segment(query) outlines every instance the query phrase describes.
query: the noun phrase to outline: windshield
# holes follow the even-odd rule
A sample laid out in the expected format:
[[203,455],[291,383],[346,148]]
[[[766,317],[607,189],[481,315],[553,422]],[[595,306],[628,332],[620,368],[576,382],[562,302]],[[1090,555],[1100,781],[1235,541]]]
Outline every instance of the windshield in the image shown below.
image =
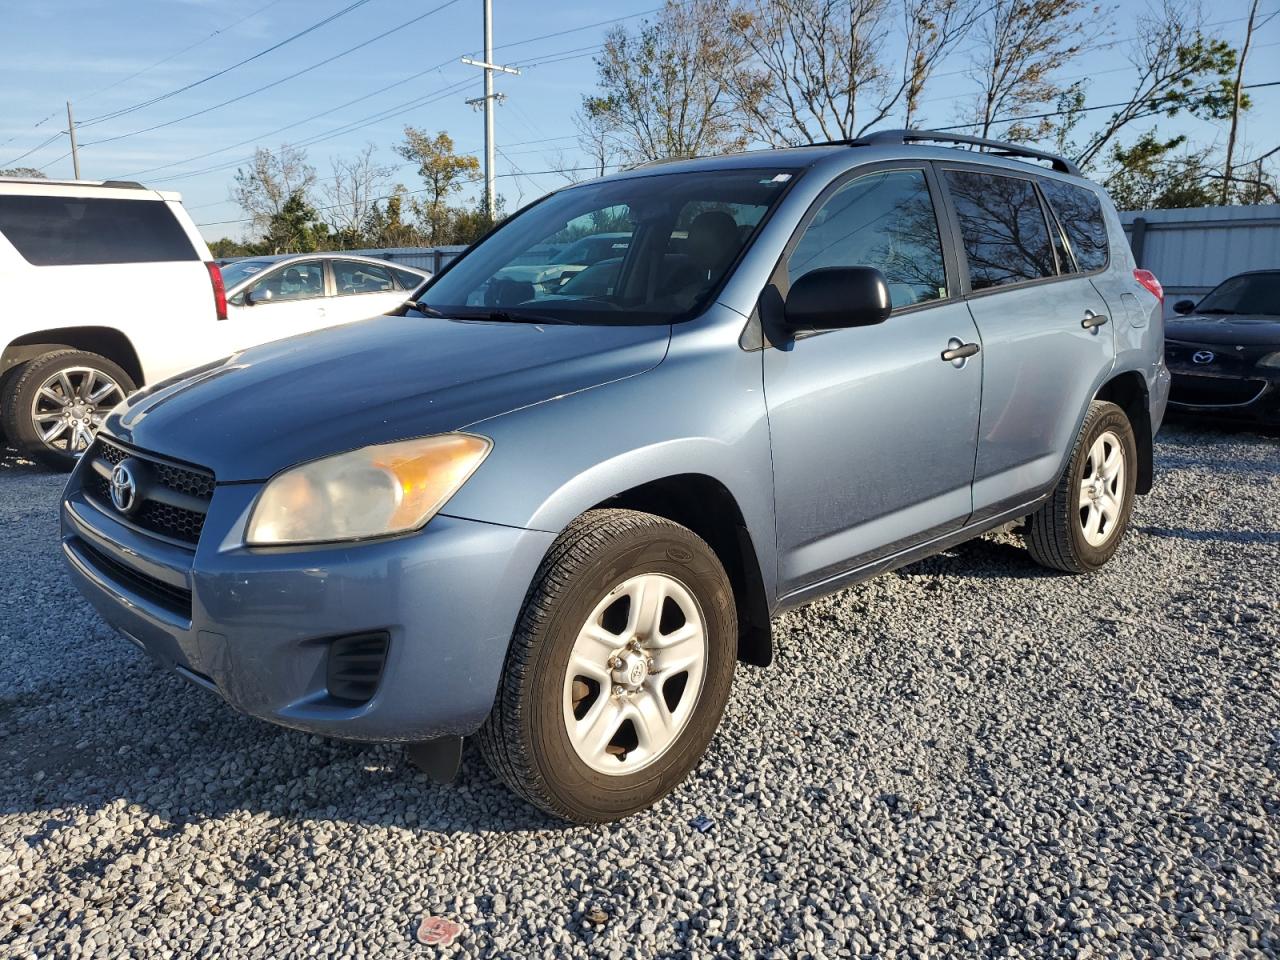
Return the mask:
[[274,265],[275,261],[267,260],[238,260],[221,267],[221,271],[225,287],[229,289],[239,284],[248,278]]
[[658,174],[573,187],[549,197],[517,215],[477,245],[427,289],[423,297],[433,312],[452,317],[598,324],[671,323],[693,315],[706,304],[795,173],[770,169]]
[[1234,277],[1225,281],[1207,295],[1200,303],[1197,309],[1200,313],[1272,315],[1280,317],[1280,273],[1264,273]]

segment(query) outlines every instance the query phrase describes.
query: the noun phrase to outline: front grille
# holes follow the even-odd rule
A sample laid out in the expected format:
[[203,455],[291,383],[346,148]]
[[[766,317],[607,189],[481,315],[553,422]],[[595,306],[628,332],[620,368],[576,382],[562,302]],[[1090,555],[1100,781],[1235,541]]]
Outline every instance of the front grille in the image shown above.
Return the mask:
[[164,609],[190,620],[192,615],[192,592],[149,576],[134,568],[121,563],[81,538],[75,538],[74,542],[77,550],[97,568],[99,573]]
[[1266,382],[1261,380],[1203,376],[1173,373],[1170,402],[1194,406],[1228,406],[1246,404],[1257,398],[1266,387]]
[[[127,448],[100,435],[86,455],[90,462],[85,481],[85,491],[106,513],[158,536],[187,545],[198,543],[215,485],[215,478],[211,472],[177,464],[146,453]],[[128,458],[140,465],[145,478],[138,491],[139,502],[135,510],[127,515],[117,510],[112,501],[109,477],[112,469]]]

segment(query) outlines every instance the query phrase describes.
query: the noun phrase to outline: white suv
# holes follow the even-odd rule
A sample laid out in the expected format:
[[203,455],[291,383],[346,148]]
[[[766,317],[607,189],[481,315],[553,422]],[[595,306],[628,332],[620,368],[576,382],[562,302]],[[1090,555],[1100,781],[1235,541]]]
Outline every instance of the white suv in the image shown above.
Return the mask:
[[[387,312],[409,297],[418,272],[383,264],[382,271],[399,292],[344,298],[340,308],[304,310],[304,303],[245,310],[243,290],[226,290],[222,273],[176,194],[151,190],[129,182],[73,182],[0,178],[0,432],[25,454],[54,467],[69,468],[87,448],[106,413],[132,391],[250,346],[318,328]],[[337,295],[374,289],[376,261],[348,264],[350,289],[328,290]],[[283,263],[287,270],[315,269],[308,263]]]

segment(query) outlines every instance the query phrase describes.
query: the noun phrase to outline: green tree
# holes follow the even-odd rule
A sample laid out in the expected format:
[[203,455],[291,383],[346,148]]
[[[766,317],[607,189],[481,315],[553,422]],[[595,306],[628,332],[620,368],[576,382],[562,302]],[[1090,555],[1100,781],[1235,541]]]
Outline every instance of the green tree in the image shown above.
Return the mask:
[[250,167],[237,169],[230,197],[253,218],[254,229],[265,234],[271,230],[273,220],[282,214],[285,206],[296,194],[305,205],[310,202],[310,192],[316,181],[316,171],[307,161],[305,151],[286,144],[276,152],[261,147],[256,150]]
[[327,248],[329,243],[329,227],[321,222],[316,211],[301,193],[295,192],[288,197],[280,211],[270,218],[263,244],[270,254],[289,253],[307,253]]
[[25,179],[47,179],[46,175],[40,169],[29,167],[14,167],[12,168],[0,169],[0,177],[11,177]]
[[402,247],[423,245],[424,239],[415,225],[403,219],[406,207],[407,189],[398,183],[384,205],[380,202],[375,202],[363,225],[364,245],[370,247]]
[[1216,195],[1206,150],[1183,149],[1187,144],[1187,138],[1182,135],[1164,139],[1152,131],[1142,135],[1130,146],[1113,145],[1110,156],[1111,173],[1103,182],[1119,210],[1131,210],[1195,207],[1214,204]]
[[455,154],[453,139],[444,130],[433,136],[407,125],[404,130],[405,140],[395,146],[395,152],[405,159],[418,164],[418,172],[426,185],[425,198],[421,201],[414,201],[413,207],[422,225],[426,241],[431,244],[449,243],[451,214],[449,199],[462,190],[464,183],[478,176],[481,165],[475,156]]

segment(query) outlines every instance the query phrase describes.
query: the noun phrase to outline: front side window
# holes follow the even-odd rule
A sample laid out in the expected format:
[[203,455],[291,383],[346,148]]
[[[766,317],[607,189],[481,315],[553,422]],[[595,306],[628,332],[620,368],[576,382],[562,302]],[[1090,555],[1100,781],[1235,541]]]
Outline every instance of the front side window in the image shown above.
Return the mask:
[[282,302],[312,299],[324,296],[323,265],[319,260],[292,264],[268,274],[249,288],[248,292],[255,304]]
[[167,262],[199,260],[199,256],[186,233],[167,204],[159,200],[8,195],[0,197],[0,232],[28,262],[35,266],[84,265]]
[[333,264],[334,280],[336,294],[340,296],[393,291],[395,287],[391,268],[359,261],[335,260]]
[[945,176],[960,224],[963,244],[968,262],[971,289],[975,291],[1053,276],[1058,273],[1044,213],[1033,183],[1029,180],[966,171],[948,170]]
[[787,266],[789,282],[793,284],[808,272],[825,267],[871,266],[880,270],[887,280],[894,309],[947,297],[946,275],[936,215],[924,173],[919,170],[896,170],[859,177],[839,188],[819,209],[790,255]]
[[538,202],[497,229],[430,285],[423,296],[433,311],[453,317],[518,321],[605,324],[670,323],[691,317],[707,303],[795,174],[775,169],[650,174],[571,187]]
[[1041,187],[1050,207],[1066,232],[1079,270],[1086,273],[1103,269],[1109,261],[1108,235],[1100,200],[1093,191],[1064,182],[1048,179],[1041,181]]

